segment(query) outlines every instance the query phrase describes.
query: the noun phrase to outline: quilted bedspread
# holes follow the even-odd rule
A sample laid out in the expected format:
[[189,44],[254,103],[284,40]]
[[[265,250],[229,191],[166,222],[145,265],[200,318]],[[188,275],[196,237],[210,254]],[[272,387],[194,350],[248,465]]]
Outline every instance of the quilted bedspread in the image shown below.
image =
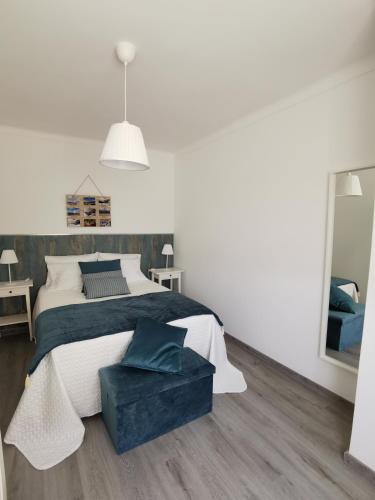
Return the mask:
[[213,314],[220,325],[223,325],[218,316],[205,306],[179,293],[171,291],[162,293],[150,293],[139,296],[126,297],[99,302],[92,302],[80,304],[72,304],[50,309],[41,313],[36,320],[35,334],[37,342],[37,349],[29,369],[29,374],[33,373],[40,362],[48,352],[57,347],[66,344],[95,338],[125,331],[134,330],[139,318],[150,318],[165,323],[186,317]]

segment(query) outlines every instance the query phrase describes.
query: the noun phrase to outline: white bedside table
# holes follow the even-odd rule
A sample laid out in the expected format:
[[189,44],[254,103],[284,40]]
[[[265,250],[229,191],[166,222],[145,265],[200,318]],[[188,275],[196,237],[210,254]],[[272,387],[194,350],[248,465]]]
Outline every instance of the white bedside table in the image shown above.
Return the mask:
[[33,338],[31,313],[30,296],[30,289],[33,285],[33,281],[30,279],[26,280],[17,280],[10,282],[0,282],[0,298],[9,298],[19,296],[23,296],[25,297],[27,313],[14,314],[5,316],[0,316],[0,326],[4,326],[24,323],[28,323],[30,340],[31,342]]
[[163,280],[170,280],[170,287],[173,291],[173,280],[176,279],[178,280],[178,292],[181,293],[181,276],[184,270],[176,267],[172,267],[170,268],[153,268],[148,271],[152,274],[151,275],[152,282],[157,280],[161,286]]

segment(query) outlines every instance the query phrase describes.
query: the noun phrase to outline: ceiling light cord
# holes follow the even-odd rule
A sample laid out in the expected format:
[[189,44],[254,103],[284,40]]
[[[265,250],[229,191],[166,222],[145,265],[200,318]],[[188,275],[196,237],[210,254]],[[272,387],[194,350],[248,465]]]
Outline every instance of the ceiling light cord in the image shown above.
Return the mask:
[[124,63],[124,120],[126,123],[127,119],[127,64],[129,63],[125,62]]
[[120,41],[116,47],[116,52],[119,59],[124,65],[124,79],[123,83],[124,87],[123,105],[124,119],[119,123],[113,123],[110,128],[106,138],[100,158],[100,162],[103,166],[113,168],[124,170],[140,171],[149,169],[150,166],[141,129],[135,125],[133,125],[127,121],[127,63],[131,63],[135,57],[136,49],[132,43],[125,41]]

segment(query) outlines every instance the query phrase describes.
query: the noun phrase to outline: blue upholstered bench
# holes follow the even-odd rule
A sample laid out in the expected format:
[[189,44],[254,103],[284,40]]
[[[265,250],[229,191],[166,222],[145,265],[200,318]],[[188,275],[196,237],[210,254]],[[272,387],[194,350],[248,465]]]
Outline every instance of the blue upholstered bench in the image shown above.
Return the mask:
[[184,348],[182,352],[183,360],[183,374],[167,374],[126,367],[116,364],[99,370],[101,388],[102,416],[115,448],[119,454],[155,438],[210,412],[212,408],[212,386],[215,367],[205,359],[189,348]]
[[327,347],[339,351],[345,350],[356,344],[361,343],[364,323],[365,309],[365,305],[358,303],[354,303],[355,314],[339,311],[329,310],[327,330]]

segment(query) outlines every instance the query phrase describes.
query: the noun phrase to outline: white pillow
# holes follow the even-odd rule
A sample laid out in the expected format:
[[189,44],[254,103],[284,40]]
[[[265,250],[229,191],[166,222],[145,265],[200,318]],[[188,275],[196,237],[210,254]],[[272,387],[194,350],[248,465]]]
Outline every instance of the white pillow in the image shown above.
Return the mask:
[[84,262],[97,261],[98,259],[98,253],[94,253],[90,254],[76,255],[54,256],[45,255],[45,260],[46,264],[53,263],[79,262],[80,261]]
[[[45,255],[44,258],[48,270],[48,264],[65,264],[73,262],[93,262],[98,260],[98,256],[97,252],[93,253],[88,253],[81,255]],[[46,283],[46,287],[51,289],[52,281],[52,277],[48,271]],[[81,272],[78,265],[79,274],[81,277]],[[64,288],[61,290],[69,290],[68,288]]]
[[47,264],[48,272],[48,280],[45,287],[49,290],[73,290],[82,291],[82,282],[81,271],[78,262],[56,262]]
[[113,260],[120,259],[120,263],[123,276],[127,279],[127,282],[132,282],[147,279],[140,269],[141,258],[141,254],[131,254],[109,253],[104,253],[98,252],[98,261],[109,260]]
[[[48,269],[48,264],[52,264],[77,263],[80,261],[85,262],[98,261],[98,253],[93,253],[91,254],[76,255],[56,256],[45,256],[45,260]],[[50,288],[52,284],[52,277],[48,271],[46,283],[46,288]],[[79,277],[81,274],[78,264],[77,265],[79,272]]]

